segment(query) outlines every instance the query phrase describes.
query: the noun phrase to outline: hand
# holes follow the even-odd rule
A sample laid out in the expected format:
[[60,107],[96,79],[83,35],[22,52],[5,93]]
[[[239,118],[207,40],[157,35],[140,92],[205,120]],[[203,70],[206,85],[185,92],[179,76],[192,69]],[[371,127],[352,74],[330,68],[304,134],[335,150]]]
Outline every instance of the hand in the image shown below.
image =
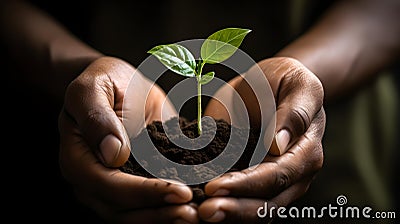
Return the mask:
[[[157,85],[153,85],[130,65],[120,59],[109,57],[102,57],[92,63],[68,86],[65,97],[64,107],[59,116],[59,128],[61,141],[60,148],[60,167],[65,178],[72,184],[79,200],[85,205],[92,209],[102,218],[113,223],[169,223],[179,219],[186,220],[193,223],[197,222],[197,211],[186,203],[192,199],[192,193],[189,187],[179,184],[171,184],[159,179],[150,179],[121,172],[117,167],[122,166],[127,160],[130,154],[130,145],[128,134],[144,127],[146,123],[156,120],[161,120],[161,108],[166,98],[165,94]],[[123,115],[134,126],[125,128],[122,122],[122,115],[123,101],[128,99],[126,91],[130,82],[134,77],[137,88],[129,92],[129,99]],[[166,101],[166,107],[163,111],[163,120],[177,115],[169,101]]]
[[[306,192],[316,172],[323,166],[323,148],[321,143],[325,126],[325,113],[323,107],[323,99],[324,95],[322,85],[318,78],[298,61],[294,59],[281,57],[267,59],[258,63],[269,82],[276,101],[276,135],[270,148],[276,156],[270,154],[254,169],[246,169],[241,171],[228,173],[208,183],[205,187],[206,194],[213,197],[202,203],[199,207],[199,214],[200,218],[209,222],[263,223],[267,220],[257,217],[258,208],[264,206],[266,200],[269,208],[273,206],[287,206]],[[244,102],[248,108],[252,102],[257,102],[253,95],[249,93],[248,86],[240,76],[228,83],[248,102]],[[206,110],[205,114],[218,118],[227,119],[227,114],[218,102],[211,100]],[[251,107],[249,111],[251,115],[255,107]],[[269,212],[266,218],[270,217]]]

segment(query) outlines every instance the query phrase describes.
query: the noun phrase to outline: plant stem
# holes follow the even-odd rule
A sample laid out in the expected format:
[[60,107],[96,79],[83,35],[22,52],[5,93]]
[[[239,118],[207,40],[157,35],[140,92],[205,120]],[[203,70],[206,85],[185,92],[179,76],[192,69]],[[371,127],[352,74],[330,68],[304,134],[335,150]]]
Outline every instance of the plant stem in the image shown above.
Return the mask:
[[197,103],[198,107],[198,114],[197,118],[198,128],[198,134],[201,135],[202,133],[202,126],[201,122],[202,112],[201,97],[202,99],[201,93],[202,95],[201,91],[202,93],[201,88],[201,84],[199,79],[197,82],[197,87],[198,101]]
[[200,60],[198,66],[198,70],[196,75],[197,85],[197,94],[198,100],[197,104],[198,108],[197,112],[198,112],[197,120],[198,128],[198,134],[201,135],[202,133],[202,125],[201,123],[202,113],[201,96],[202,98],[201,84],[202,70],[205,63],[203,62],[205,61]]

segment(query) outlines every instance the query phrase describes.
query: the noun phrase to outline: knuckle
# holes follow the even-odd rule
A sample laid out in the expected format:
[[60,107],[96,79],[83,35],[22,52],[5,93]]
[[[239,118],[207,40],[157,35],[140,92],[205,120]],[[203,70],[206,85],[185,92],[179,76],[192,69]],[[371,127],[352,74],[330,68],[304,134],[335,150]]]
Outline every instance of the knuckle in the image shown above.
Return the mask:
[[309,115],[308,110],[303,107],[300,106],[295,108],[291,111],[292,115],[291,117],[291,121],[294,125],[293,126],[294,130],[293,130],[296,136],[300,136],[302,134],[307,130],[311,123],[311,118]]
[[92,128],[92,126],[100,122],[100,118],[102,113],[98,108],[92,108],[88,110],[87,113],[85,120],[83,122],[83,127],[84,125],[85,129],[87,128]]
[[277,172],[275,178],[275,185],[277,190],[280,191],[284,189],[288,186],[290,181],[290,177],[288,173],[286,172],[280,171],[282,172]]
[[89,84],[86,79],[85,80],[82,76],[78,76],[77,78],[71,81],[68,85],[66,89],[66,92],[67,96],[75,93],[79,93],[83,90],[81,89],[87,88],[88,85],[89,87]]
[[[246,180],[245,184],[243,185],[244,189],[248,192],[254,192],[250,194],[259,194],[261,193],[257,191],[262,191],[266,190],[265,175],[262,171],[255,169],[257,170],[245,172],[242,173],[245,175],[243,179]],[[261,180],[259,181],[253,181],[255,180]]]
[[[107,119],[104,115],[104,111],[99,108],[91,108],[86,112],[86,116],[83,117],[82,120],[78,121],[80,128],[80,129],[85,136],[87,136],[88,140],[90,144],[100,144],[100,138],[101,140],[104,135],[105,130],[103,128],[104,123]],[[94,130],[96,130],[96,134],[92,134]],[[94,145],[90,146],[94,147]]]

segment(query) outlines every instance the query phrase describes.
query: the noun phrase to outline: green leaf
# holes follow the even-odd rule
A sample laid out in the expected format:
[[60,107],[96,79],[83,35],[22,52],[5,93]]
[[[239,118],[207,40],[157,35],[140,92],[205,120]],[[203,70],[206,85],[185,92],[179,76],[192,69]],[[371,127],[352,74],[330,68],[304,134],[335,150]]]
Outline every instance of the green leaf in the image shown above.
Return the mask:
[[193,56],[190,51],[186,48],[180,45],[176,44],[170,44],[166,45],[161,45],[154,47],[147,52],[157,57],[161,63],[165,65],[169,69],[173,71],[178,74],[188,77],[194,77],[196,68],[196,62]]
[[201,75],[200,81],[199,81],[201,85],[204,85],[208,83],[214,78],[215,72],[209,72],[207,73],[202,76]]
[[244,38],[251,30],[247,29],[235,28],[225,28],[210,35],[204,42],[201,47],[201,57],[205,62],[210,64],[219,63],[227,59],[233,55],[241,44]]

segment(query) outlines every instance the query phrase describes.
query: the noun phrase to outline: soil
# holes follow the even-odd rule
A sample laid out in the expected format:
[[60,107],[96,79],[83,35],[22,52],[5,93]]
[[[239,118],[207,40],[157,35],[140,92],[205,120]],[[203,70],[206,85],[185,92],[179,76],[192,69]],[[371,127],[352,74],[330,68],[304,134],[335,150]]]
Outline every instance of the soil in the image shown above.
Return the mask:
[[[212,160],[222,153],[227,146],[232,130],[232,139],[229,145],[235,150],[228,150],[233,153],[225,155],[234,159],[238,158],[236,152],[242,152],[240,145],[246,142],[244,129],[239,128],[232,126],[224,120],[215,120],[217,128],[216,134],[210,143],[201,149],[195,150],[190,150],[179,147],[169,139],[177,140],[182,139],[179,134],[179,128],[182,133],[191,139],[198,137],[197,124],[197,120],[189,121],[182,117],[175,117],[170,120],[165,122],[166,127],[171,130],[170,139],[166,136],[161,121],[156,121],[150,124],[136,137],[130,140],[133,147],[136,143],[143,142],[144,137],[148,135],[154,145],[161,154],[174,162],[186,165],[195,165],[205,163]],[[258,140],[258,135],[250,128],[249,135],[246,147],[240,158],[228,172],[240,170],[247,168]],[[131,153],[129,160],[120,168],[121,171],[132,174],[152,178],[154,176],[147,172],[136,160]],[[206,183],[203,184],[189,185],[193,191],[193,198],[192,202],[199,204],[207,198],[204,192],[204,187]],[[174,168],[163,167],[159,171],[158,176],[173,173],[176,180],[180,180],[185,174],[181,174]],[[216,166],[211,169],[200,169],[198,173],[192,173],[189,175],[211,175],[219,172],[221,167]],[[209,131],[211,123],[204,119],[202,124],[203,130],[202,137],[213,134]],[[134,150],[142,150],[138,148]],[[238,141],[242,142],[239,145]],[[179,124],[177,121],[179,118]]]

